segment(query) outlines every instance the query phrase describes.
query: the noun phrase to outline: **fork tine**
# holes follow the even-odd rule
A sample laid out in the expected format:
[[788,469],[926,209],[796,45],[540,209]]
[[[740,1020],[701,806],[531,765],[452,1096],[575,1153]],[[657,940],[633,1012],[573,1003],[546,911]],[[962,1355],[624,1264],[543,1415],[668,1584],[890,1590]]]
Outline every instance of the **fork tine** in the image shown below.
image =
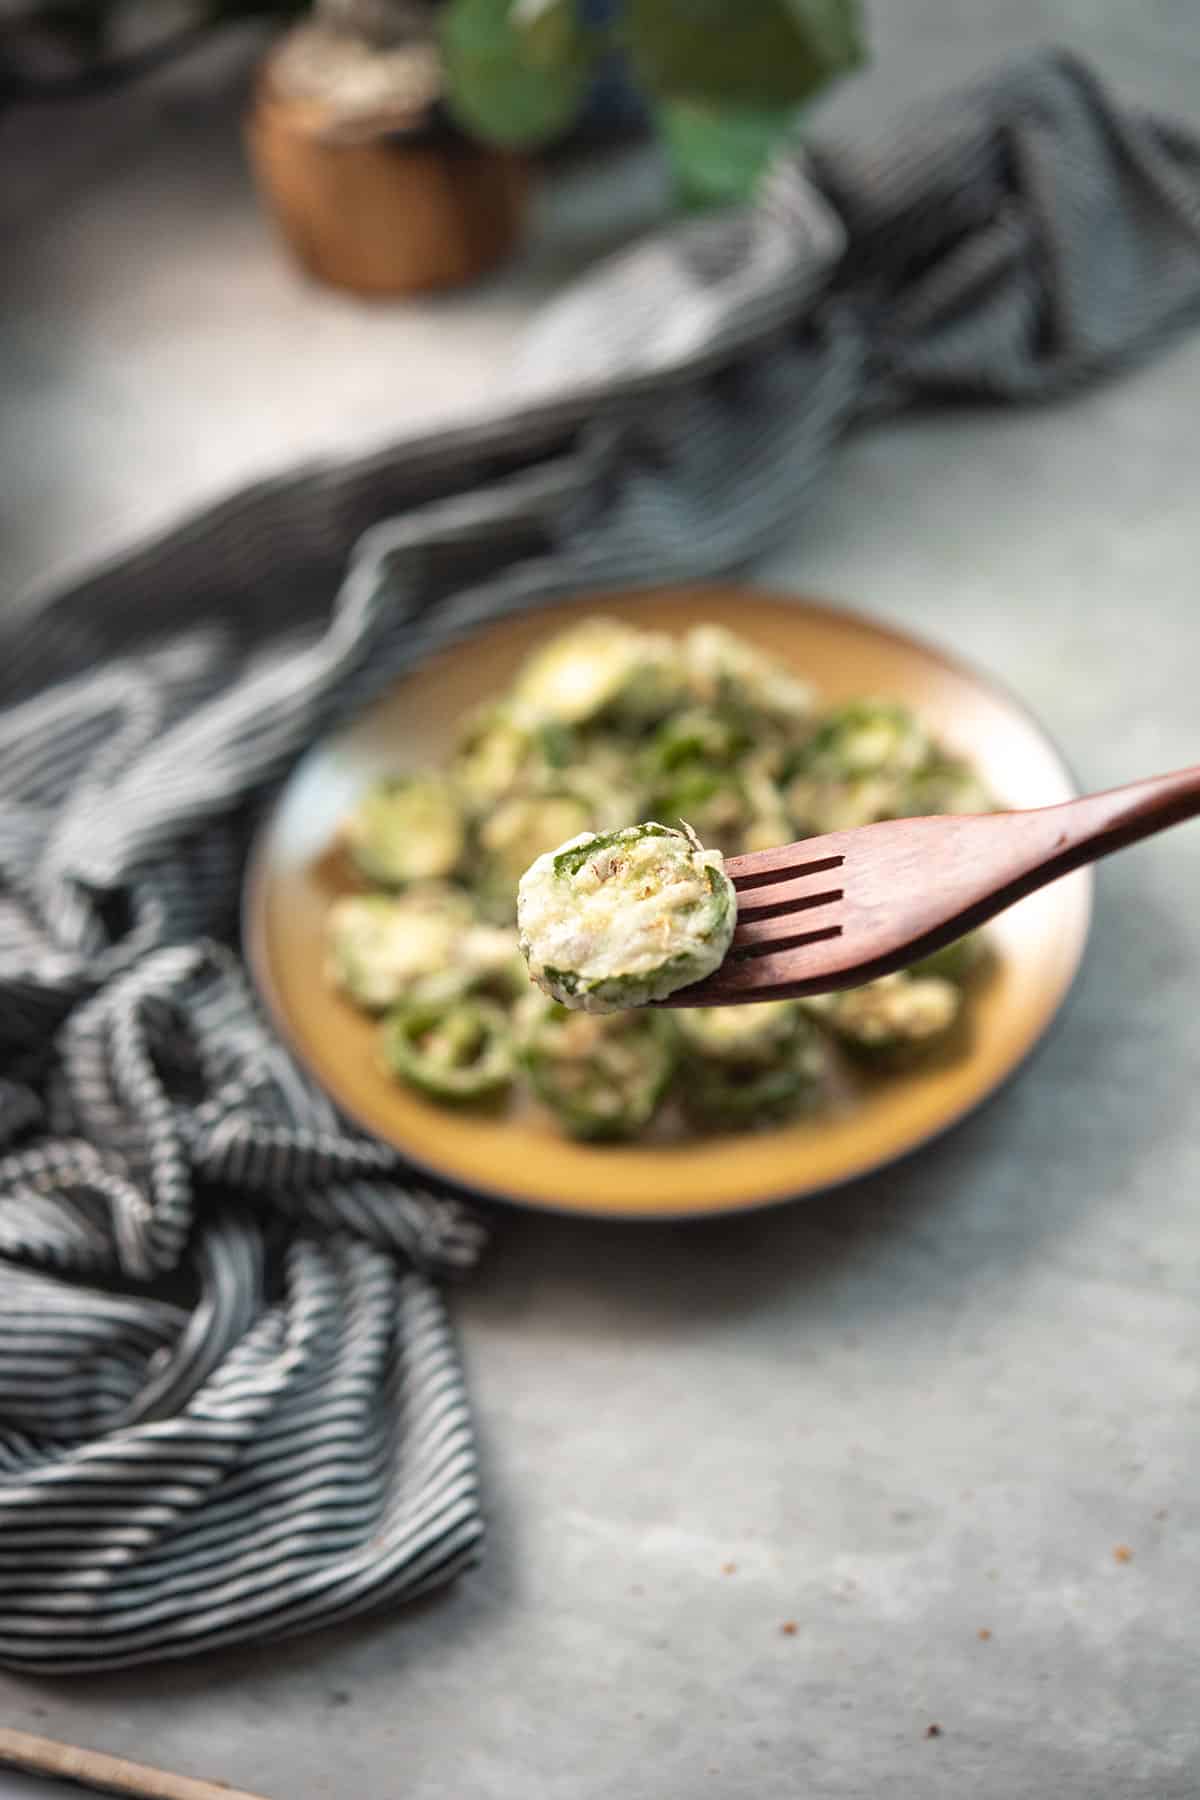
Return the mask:
[[782,986],[797,979],[800,974],[797,965],[797,950],[842,936],[842,928],[836,924],[820,928],[816,927],[801,935],[786,947],[763,955],[727,961],[712,979],[715,987],[742,998],[760,990],[770,993],[779,991]]
[[844,891],[841,886],[833,888],[817,883],[814,890],[813,874],[809,873],[790,880],[780,880],[747,889],[737,888],[738,922],[758,916],[798,911],[843,897]]
[[845,860],[843,853],[822,852],[820,839],[809,844],[797,843],[762,852],[755,852],[725,859],[725,871],[739,893],[791,879],[798,880],[841,867]]
[[810,917],[815,911],[828,908],[844,898],[842,889],[804,897],[779,911],[748,918],[739,917],[731,946],[731,954],[755,950],[758,946],[781,945],[811,939],[812,932],[825,922]]
[[[828,925],[797,936],[785,947],[766,954],[729,957],[714,974],[702,981],[677,990],[657,1004],[668,1006],[721,1005],[785,997],[789,991],[825,991],[825,976],[805,976],[798,962],[798,953],[805,948],[834,940],[843,935],[840,925]],[[828,986],[846,985],[835,977],[829,980]]]

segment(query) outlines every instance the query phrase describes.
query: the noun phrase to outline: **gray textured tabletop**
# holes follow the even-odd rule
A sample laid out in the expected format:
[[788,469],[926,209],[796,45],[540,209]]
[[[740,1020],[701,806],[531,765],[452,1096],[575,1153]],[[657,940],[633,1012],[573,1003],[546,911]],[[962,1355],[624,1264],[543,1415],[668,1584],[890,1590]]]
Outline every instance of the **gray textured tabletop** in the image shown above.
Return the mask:
[[[1193,826],[1124,855],[1101,871],[1093,950],[1067,1016],[1024,1076],[948,1139],[897,1169],[819,1202],[695,1228],[628,1228],[506,1216],[482,1274],[455,1302],[479,1425],[491,1540],[479,1571],[405,1614],[256,1653],[85,1682],[0,1677],[0,1720],[288,1799],[322,1795],[654,1800],[775,1795],[1183,1800],[1200,1792],[1200,1381],[1197,1066],[1200,1049],[1200,830]],[[658,213],[662,188],[644,153],[554,177],[523,262],[469,295],[395,309],[363,308],[301,284],[266,237],[240,163],[230,96],[248,49],[237,44],[117,101],[5,120],[0,287],[0,575],[5,586],[114,545],[252,473],[471,410],[500,387],[508,352],[532,306],[572,265]],[[758,574],[765,583],[829,594],[963,649],[1026,696],[1092,786],[1200,757],[1200,509],[1197,500],[1200,332],[1118,383],[1036,413],[960,408],[863,431],[839,457],[817,504]],[[1120,0],[902,0],[877,21],[878,65],[827,109],[844,121],[955,79],[1008,49],[1053,35],[1089,54],[1128,94],[1198,121],[1200,27],[1190,0],[1131,9]]]

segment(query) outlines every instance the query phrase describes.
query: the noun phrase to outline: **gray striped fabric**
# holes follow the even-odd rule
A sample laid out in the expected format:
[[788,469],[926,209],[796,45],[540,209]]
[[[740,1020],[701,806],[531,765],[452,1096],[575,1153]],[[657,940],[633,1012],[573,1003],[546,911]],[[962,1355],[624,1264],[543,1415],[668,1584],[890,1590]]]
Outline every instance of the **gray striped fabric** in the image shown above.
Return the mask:
[[473,1266],[482,1231],[459,1200],[415,1187],[393,1154],[351,1132],[266,1033],[231,949],[240,864],[253,815],[303,746],[418,658],[499,613],[591,588],[706,576],[748,559],[793,522],[841,432],[863,414],[933,396],[1043,397],[1145,350],[1200,309],[1200,146],[1178,129],[1120,110],[1085,68],[1048,53],[906,119],[875,142],[796,151],[780,160],[755,210],[690,224],[588,279],[544,317],[519,372],[520,399],[504,417],[253,488],[63,590],[34,595],[0,614],[0,1662],[81,1671],[277,1635],[397,1602],[450,1576],[477,1553],[482,1521],[463,1382],[434,1282]]

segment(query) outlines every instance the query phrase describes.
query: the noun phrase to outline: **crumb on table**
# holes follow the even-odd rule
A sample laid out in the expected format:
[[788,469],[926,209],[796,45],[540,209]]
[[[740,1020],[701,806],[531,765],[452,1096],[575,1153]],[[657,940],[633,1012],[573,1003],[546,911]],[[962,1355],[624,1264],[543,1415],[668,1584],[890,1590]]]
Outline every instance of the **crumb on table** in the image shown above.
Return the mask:
[[924,1735],[928,1739],[940,1737],[942,1734],[942,1728],[936,1723],[930,1723],[927,1727]]
[[990,1640],[992,1636],[991,1628],[983,1627],[978,1630],[977,1636],[980,1640],[985,1642]]
[[797,1622],[793,1620],[789,1620],[780,1625],[780,1631],[783,1635],[792,1636],[796,1635],[798,1630]]
[[1133,1560],[1134,1552],[1128,1545],[1119,1544],[1114,1547],[1113,1553],[1114,1561],[1125,1565]]

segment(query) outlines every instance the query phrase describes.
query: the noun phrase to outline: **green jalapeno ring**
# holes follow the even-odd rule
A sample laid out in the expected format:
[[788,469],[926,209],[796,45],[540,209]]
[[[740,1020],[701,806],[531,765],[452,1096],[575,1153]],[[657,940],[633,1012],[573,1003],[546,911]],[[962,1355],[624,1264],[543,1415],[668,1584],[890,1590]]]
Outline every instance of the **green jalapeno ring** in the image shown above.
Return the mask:
[[500,1004],[472,997],[445,1004],[417,1004],[396,1009],[383,1021],[381,1047],[386,1068],[431,1098],[444,1102],[465,1102],[491,1098],[505,1091],[513,1079],[515,1061],[508,1015]]
[[467,895],[444,884],[429,884],[399,893],[343,894],[331,908],[326,920],[327,976],[356,1005],[367,1012],[383,1012],[396,1005],[424,997],[423,987],[463,968],[459,945],[472,928],[474,913]]
[[772,1067],[799,1042],[814,1043],[812,1028],[798,1001],[779,1000],[714,1008],[681,1009],[676,1022],[684,1054],[690,1058],[719,1066]]
[[673,1021],[661,1013],[581,1014],[550,1000],[539,991],[520,1004],[516,1017],[517,1059],[533,1091],[574,1137],[594,1141],[614,1141],[635,1136],[651,1121],[670,1086],[676,1063],[677,1041]]
[[818,1096],[828,1059],[820,1033],[796,1002],[782,1001],[717,1009],[696,1009],[679,1013],[676,1025],[681,1041],[681,1095],[685,1109],[693,1120],[727,1126],[767,1120]]
[[802,1057],[772,1067],[721,1065],[698,1058],[685,1058],[681,1065],[680,1093],[686,1113],[693,1123],[701,1125],[738,1126],[770,1121],[795,1110],[804,1102],[814,1102],[820,1092],[817,1074]]

